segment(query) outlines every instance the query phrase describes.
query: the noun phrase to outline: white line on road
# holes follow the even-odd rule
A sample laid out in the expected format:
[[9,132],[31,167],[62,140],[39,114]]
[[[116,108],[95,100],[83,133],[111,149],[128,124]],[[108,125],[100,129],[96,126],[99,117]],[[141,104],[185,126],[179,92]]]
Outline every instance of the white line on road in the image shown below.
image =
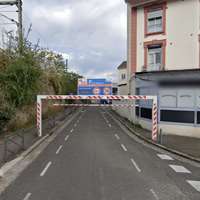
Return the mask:
[[67,141],[69,137],[69,135],[68,135],[65,137],[65,141]]
[[175,160],[173,158],[168,155],[162,154],[157,154],[157,156],[163,160]]
[[190,171],[183,166],[177,165],[169,165],[175,172],[180,173],[192,173]]
[[153,195],[156,200],[159,200],[159,197],[158,196],[153,189],[150,189],[150,191]]
[[110,124],[107,125],[110,127],[112,127],[112,125]]
[[127,149],[124,144],[121,144],[122,149],[125,151],[127,151]]
[[56,154],[59,154],[60,150],[64,147],[61,145],[60,145],[56,152]]
[[197,181],[187,180],[188,183],[199,192],[200,192],[200,181]]
[[74,130],[75,129],[71,129],[70,133],[71,131],[71,134]]
[[132,157],[131,161],[134,166],[138,172],[141,172],[141,170],[133,158]]
[[50,166],[51,166],[52,162],[49,162],[43,170],[40,175],[41,177],[44,176]]
[[74,126],[75,127],[78,125],[75,123]]
[[31,193],[27,193],[24,199],[22,200],[29,200],[29,198],[30,198],[32,194]]
[[115,134],[116,139],[119,140],[120,140],[120,136],[119,138],[118,134]]

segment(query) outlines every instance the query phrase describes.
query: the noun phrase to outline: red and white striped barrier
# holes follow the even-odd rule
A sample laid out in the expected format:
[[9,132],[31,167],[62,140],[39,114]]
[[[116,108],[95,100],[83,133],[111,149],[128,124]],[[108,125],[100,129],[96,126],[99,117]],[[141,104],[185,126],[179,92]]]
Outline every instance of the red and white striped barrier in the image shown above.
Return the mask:
[[134,105],[124,104],[54,104],[52,105],[56,106],[60,107],[58,106],[69,107],[120,107],[127,108],[131,108],[135,107]]
[[122,95],[43,95],[44,99],[57,100],[64,100],[68,99],[73,100],[81,100],[85,99],[94,100],[99,100],[103,99],[112,100],[126,100],[124,99],[129,100],[146,100],[149,98],[146,96],[128,95],[126,96]]
[[[156,141],[158,137],[157,135],[158,133],[157,110],[157,97],[155,96],[151,96],[131,95],[38,95],[37,98],[37,125],[38,133],[41,138],[42,134],[42,100],[71,100],[85,100],[83,99],[92,100],[151,100],[153,101],[152,116],[152,140]],[[109,107],[123,107],[130,108],[135,107],[134,105],[124,104],[95,104],[97,105],[91,104],[85,104],[87,105],[81,104],[54,104],[56,106],[69,106],[86,107],[90,106]]]

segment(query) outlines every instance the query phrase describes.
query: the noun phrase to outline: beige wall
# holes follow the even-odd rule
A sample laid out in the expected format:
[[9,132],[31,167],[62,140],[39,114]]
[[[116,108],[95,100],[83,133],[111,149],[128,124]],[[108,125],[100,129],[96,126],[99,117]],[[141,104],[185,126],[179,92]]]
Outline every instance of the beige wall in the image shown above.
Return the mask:
[[118,95],[128,95],[128,93],[129,93],[127,84],[125,85],[118,86]]
[[137,71],[141,71],[144,64],[144,42],[155,40],[167,39],[166,54],[166,69],[168,70],[197,68],[199,65],[199,49],[198,36],[200,28],[200,23],[199,25],[200,17],[199,4],[200,4],[198,0],[188,0],[182,1],[183,0],[179,0],[167,3],[166,17],[166,35],[158,35],[150,36],[146,38],[144,36],[144,8],[138,8],[137,27],[137,35],[138,39],[137,46]]

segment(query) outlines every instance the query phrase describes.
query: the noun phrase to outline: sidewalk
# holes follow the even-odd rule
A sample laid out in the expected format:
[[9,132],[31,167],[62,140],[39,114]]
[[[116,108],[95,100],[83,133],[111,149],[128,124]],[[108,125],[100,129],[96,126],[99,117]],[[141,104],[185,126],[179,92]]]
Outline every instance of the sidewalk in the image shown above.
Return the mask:
[[[198,138],[194,138],[182,136],[172,135],[162,135],[162,136],[161,140],[159,144],[176,151],[186,154],[195,158],[200,159],[200,139]],[[131,122],[114,112],[112,112],[113,114],[119,118],[120,118],[120,120],[134,131],[140,135],[150,140],[151,140],[151,132],[142,128],[138,126],[134,126]]]

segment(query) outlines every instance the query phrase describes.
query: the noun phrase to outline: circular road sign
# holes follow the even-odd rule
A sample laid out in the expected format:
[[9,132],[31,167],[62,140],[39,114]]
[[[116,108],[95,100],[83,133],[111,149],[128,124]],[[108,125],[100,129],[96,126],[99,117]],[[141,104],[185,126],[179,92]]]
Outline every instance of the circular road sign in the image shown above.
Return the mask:
[[111,91],[111,89],[109,88],[104,88],[104,90],[103,90],[105,95],[110,95]]
[[95,95],[99,95],[100,93],[100,89],[98,88],[94,88],[93,91],[94,96]]

